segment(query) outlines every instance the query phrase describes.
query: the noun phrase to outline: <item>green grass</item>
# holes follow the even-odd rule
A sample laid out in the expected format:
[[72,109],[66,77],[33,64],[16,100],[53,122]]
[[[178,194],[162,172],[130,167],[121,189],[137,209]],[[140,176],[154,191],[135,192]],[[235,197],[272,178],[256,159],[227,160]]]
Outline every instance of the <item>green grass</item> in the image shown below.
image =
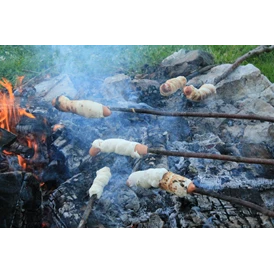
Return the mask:
[[[5,77],[14,82],[17,76],[21,75],[25,75],[25,81],[35,76],[49,68],[52,74],[57,74],[61,72],[65,72],[75,77],[82,76],[100,78],[122,71],[132,75],[138,73],[142,73],[145,65],[153,67],[157,67],[163,59],[182,48],[189,50],[198,49],[210,52],[214,57],[216,64],[228,63],[232,63],[240,56],[256,47],[251,45],[238,45],[234,46],[226,45],[222,46],[218,45],[190,46],[173,45],[118,46],[36,46],[30,45],[18,46],[2,46],[0,48],[0,78]],[[274,83],[274,52],[270,52],[249,59],[242,64],[251,63],[260,69],[263,74],[267,76],[270,81]]]

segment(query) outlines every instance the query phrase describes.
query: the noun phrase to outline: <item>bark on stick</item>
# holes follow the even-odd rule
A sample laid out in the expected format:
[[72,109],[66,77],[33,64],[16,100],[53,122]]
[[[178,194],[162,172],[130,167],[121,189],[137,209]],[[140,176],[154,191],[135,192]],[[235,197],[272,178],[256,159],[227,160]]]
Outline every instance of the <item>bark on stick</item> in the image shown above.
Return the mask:
[[245,157],[231,156],[218,154],[202,153],[189,152],[177,151],[173,151],[161,150],[150,148],[148,148],[148,153],[163,155],[170,156],[184,157],[191,158],[200,158],[217,160],[228,161],[255,164],[274,165],[274,159],[253,158]]
[[261,121],[274,122],[274,117],[258,115],[240,114],[215,113],[211,112],[207,113],[191,112],[172,112],[155,110],[147,109],[127,108],[111,107],[110,107],[111,112],[112,111],[116,111],[141,114],[148,114],[162,116],[183,117],[189,117],[210,118],[225,118],[230,119],[251,120],[257,120]]

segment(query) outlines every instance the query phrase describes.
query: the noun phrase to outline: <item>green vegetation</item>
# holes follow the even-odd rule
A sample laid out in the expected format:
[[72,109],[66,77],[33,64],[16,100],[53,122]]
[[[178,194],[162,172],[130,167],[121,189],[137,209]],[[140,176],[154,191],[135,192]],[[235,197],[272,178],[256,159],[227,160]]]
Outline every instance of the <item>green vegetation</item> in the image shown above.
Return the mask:
[[[212,53],[217,64],[228,63],[232,63],[240,56],[256,47],[252,45],[223,46],[219,45],[189,46],[174,45],[128,46],[51,46],[17,45],[13,46],[0,46],[0,78],[5,77],[14,82],[18,75],[25,75],[25,80],[31,79],[49,68],[50,74],[57,74],[64,71],[74,77],[83,76],[98,78],[113,74],[119,72],[127,72],[133,75],[137,73],[142,73],[145,65],[154,66],[158,66],[163,59],[182,48],[189,50],[198,49],[204,50]],[[271,82],[274,82],[274,52],[270,52],[249,59],[242,64],[252,63],[260,69],[262,73],[268,77]]]

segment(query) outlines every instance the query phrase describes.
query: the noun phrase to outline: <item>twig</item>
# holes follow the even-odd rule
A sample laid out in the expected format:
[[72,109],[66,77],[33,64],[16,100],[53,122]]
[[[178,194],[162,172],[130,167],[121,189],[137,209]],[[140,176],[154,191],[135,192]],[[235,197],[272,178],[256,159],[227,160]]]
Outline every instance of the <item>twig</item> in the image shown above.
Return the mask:
[[215,113],[211,112],[210,113],[188,112],[172,112],[153,110],[145,109],[127,108],[111,107],[108,108],[112,111],[116,111],[134,113],[145,114],[149,114],[161,116],[187,117],[218,118],[240,119],[247,120],[257,120],[261,121],[274,122],[274,117],[258,115],[240,114]]
[[148,153],[164,155],[169,156],[185,157],[190,158],[197,158],[212,159],[226,161],[238,162],[256,164],[274,165],[274,161],[273,159],[253,158],[242,157],[234,156],[222,155],[218,154],[200,153],[189,152],[173,151],[161,150],[150,148],[148,148]]
[[209,65],[205,67],[198,69],[195,71],[194,71],[190,74],[186,76],[186,77],[188,81],[193,78],[199,75],[203,74],[211,69],[217,65],[215,64],[213,65]]
[[78,228],[84,228],[85,225],[90,214],[91,213],[94,202],[97,198],[97,195],[92,195],[89,199],[87,206],[85,210],[78,226]]
[[221,75],[214,80],[214,85],[215,85],[225,78],[231,73],[244,61],[249,58],[253,56],[258,55],[265,52],[269,52],[273,50],[274,50],[274,45],[268,46],[265,45],[261,45],[250,51],[245,54],[237,59],[236,60],[229,68],[227,71],[226,71]]
[[34,77],[30,79],[25,83],[21,86],[24,87],[25,87],[30,83],[36,79],[40,77],[47,72],[57,66],[58,65],[55,65],[43,71]]
[[28,72],[38,74],[40,74],[40,72],[33,71],[31,70],[24,69],[21,71]]
[[266,208],[260,206],[251,202],[242,200],[242,199],[237,198],[229,196],[228,196],[214,192],[205,190],[197,187],[193,193],[195,194],[199,194],[213,197],[219,199],[227,201],[233,204],[237,204],[245,207],[253,209],[265,215],[270,217],[274,217],[274,211],[269,210]]

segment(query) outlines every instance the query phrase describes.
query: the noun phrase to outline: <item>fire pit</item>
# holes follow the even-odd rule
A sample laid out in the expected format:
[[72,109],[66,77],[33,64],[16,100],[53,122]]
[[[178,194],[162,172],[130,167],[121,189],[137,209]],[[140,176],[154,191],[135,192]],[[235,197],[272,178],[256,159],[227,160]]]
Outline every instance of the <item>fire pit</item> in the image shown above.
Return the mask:
[[[192,101],[183,94],[183,86],[178,90],[162,95],[159,87],[171,79],[170,74],[176,75],[172,67],[167,68],[161,67],[145,79],[132,79],[124,74],[117,74],[97,84],[91,81],[84,92],[77,92],[78,83],[76,78],[73,83],[66,74],[36,84],[33,88],[13,90],[11,85],[6,79],[2,80],[0,124],[2,131],[2,153],[0,159],[0,221],[1,227],[54,227],[63,228],[78,227],[89,205],[90,193],[96,196],[82,227],[274,227],[272,212],[274,208],[273,153],[271,129],[272,121],[234,119],[223,117],[216,118],[186,117],[139,113],[135,109],[142,109],[147,111],[213,113],[250,115],[255,109],[262,116],[269,116],[274,110],[270,102],[274,92],[273,84],[252,65],[241,66],[214,87],[213,91],[198,102]],[[197,91],[204,84],[211,83],[224,72],[226,65],[211,67],[205,73],[190,77],[191,71],[184,75],[185,79],[184,85],[194,85]],[[127,181],[134,172],[161,169],[161,176],[153,179],[149,188],[140,187],[148,184],[135,182],[127,186]],[[89,192],[99,171],[107,167],[112,175],[102,185],[100,192]],[[270,213],[238,204],[237,199],[249,202],[261,208],[268,208]],[[268,160],[268,164],[241,162],[243,158],[258,158]],[[219,156],[229,156],[225,159],[198,157],[192,157],[192,153],[201,153]],[[101,114],[90,113],[90,101],[95,102],[97,107],[102,107]],[[201,191],[194,194],[186,190],[191,181]],[[178,192],[173,186],[186,182],[185,191]],[[163,151],[186,152],[185,156],[165,153]],[[105,146],[101,142],[112,139],[111,145]],[[237,198],[233,201],[222,199],[227,196]],[[197,70],[208,66],[204,62],[202,66],[196,65]],[[236,92],[229,97],[226,93],[232,89]],[[256,136],[256,130],[260,130],[260,136]],[[113,140],[126,140],[114,143]],[[253,103],[255,108],[248,108]]]

